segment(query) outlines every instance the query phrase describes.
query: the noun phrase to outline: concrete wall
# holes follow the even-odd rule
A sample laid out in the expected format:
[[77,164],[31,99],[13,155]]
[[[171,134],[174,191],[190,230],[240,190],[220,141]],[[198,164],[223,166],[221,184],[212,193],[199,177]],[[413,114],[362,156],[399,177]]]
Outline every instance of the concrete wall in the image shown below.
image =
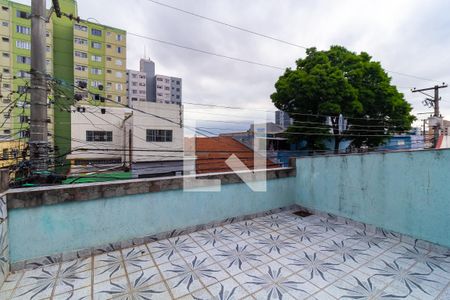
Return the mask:
[[269,180],[267,192],[253,192],[243,183],[222,185],[222,192],[184,192],[183,189],[85,201],[68,202],[52,205],[43,205],[31,208],[9,209],[10,254],[12,263],[55,254],[94,247],[144,236],[206,223],[287,206],[294,204],[294,192],[295,176],[286,178]]
[[435,151],[422,151],[340,156],[306,157],[297,159],[296,197],[297,204],[307,207],[349,218],[445,246],[450,247],[450,200],[449,196],[450,160],[450,150],[437,150]]

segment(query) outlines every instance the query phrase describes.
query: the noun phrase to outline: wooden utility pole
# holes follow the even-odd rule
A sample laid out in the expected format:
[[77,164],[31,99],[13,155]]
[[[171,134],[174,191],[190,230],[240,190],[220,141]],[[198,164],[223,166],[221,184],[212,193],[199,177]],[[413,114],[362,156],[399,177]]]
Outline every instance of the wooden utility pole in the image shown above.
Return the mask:
[[31,96],[31,107],[30,130],[29,144],[30,152],[30,159],[34,170],[40,171],[44,171],[48,169],[48,149],[49,151],[48,138],[47,107],[46,61],[46,0],[32,0],[31,11],[31,77],[31,84],[30,88]]
[[[419,89],[414,88],[412,91],[414,93],[419,92],[427,96],[423,102],[423,104],[429,107],[433,107],[434,109],[434,117],[436,122],[435,123],[433,127],[434,131],[434,137],[433,146],[436,146],[439,137],[441,124],[440,123],[439,119],[442,117],[440,113],[440,107],[439,102],[441,99],[439,95],[439,90],[443,88],[447,88],[448,84],[442,83],[442,85],[436,85],[432,87],[427,88]],[[434,95],[432,96],[424,92],[434,90]]]

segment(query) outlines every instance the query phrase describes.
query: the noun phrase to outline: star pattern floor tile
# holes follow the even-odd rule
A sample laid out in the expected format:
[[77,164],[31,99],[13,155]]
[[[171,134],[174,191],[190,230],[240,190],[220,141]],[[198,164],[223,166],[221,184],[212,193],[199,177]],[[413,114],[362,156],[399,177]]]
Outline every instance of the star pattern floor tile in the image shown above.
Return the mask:
[[338,222],[334,219],[314,215],[302,218],[288,212],[275,214],[197,232],[103,254],[84,259],[75,260],[10,274],[0,290],[0,299],[135,299],[139,300],[158,299],[385,299],[450,299],[450,251],[437,253],[400,242],[396,237],[365,231],[364,227]]

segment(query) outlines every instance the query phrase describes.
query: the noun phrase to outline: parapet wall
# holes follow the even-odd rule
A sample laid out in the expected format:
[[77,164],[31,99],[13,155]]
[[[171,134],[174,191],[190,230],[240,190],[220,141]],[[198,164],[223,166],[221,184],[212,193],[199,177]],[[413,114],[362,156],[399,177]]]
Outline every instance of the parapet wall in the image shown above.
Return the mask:
[[450,149],[401,152],[375,153],[356,155],[303,157],[297,160],[296,195],[297,204],[312,209],[348,218],[444,246],[450,247]]

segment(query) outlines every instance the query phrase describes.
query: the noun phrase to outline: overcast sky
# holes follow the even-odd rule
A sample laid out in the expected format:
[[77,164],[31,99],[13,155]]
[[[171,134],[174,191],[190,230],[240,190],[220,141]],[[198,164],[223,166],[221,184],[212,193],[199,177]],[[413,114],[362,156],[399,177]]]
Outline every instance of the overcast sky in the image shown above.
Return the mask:
[[[450,81],[450,0],[388,0],[384,1],[362,0],[282,0],[158,0],[168,4],[229,23],[308,47],[314,46],[320,49],[328,49],[330,45],[340,44],[355,52],[366,51],[382,64],[386,69],[441,81]],[[260,120],[266,117],[265,113],[256,110],[275,110],[269,97],[274,91],[274,83],[283,71],[205,55],[134,37],[128,35],[128,68],[137,69],[145,48],[147,56],[156,62],[158,74],[183,77],[183,101],[245,107],[249,110],[208,109],[186,105],[186,119],[231,120],[238,122],[248,119],[252,116]],[[245,33],[163,7],[144,0],[78,0],[81,18],[94,18],[102,23],[155,38],[217,53],[282,67],[293,67],[296,59],[305,55],[304,50]],[[414,106],[414,113],[432,111],[421,104],[423,96],[409,92],[411,87],[428,87],[437,83],[391,74],[393,81],[405,95],[406,99]],[[450,120],[450,88],[442,90],[442,114]],[[210,122],[209,127],[237,127],[234,123],[223,124]],[[198,110],[205,114],[193,114]],[[271,113],[267,116],[273,118]]]

